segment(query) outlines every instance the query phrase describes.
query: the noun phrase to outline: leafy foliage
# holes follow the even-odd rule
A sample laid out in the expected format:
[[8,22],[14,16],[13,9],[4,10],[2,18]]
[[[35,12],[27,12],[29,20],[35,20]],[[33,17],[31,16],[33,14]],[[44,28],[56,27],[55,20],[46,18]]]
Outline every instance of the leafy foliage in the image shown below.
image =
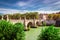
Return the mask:
[[10,19],[20,19],[21,16],[21,19],[25,19],[23,18],[26,17],[26,19],[34,19],[34,16],[37,20],[38,18],[38,12],[28,12],[24,14],[17,13],[10,15],[12,14],[8,14]]
[[15,24],[15,28],[17,35],[17,40],[24,40],[25,39],[24,36],[25,36],[24,31],[24,25],[21,23],[17,23]]
[[59,29],[54,28],[54,26],[49,26],[49,27],[44,29],[44,31],[42,28],[42,31],[40,35],[38,36],[38,40],[60,40],[60,35],[59,37],[60,33],[59,35]]
[[17,24],[13,25],[13,24],[4,20],[0,20],[0,40],[23,40],[23,37],[19,35],[24,35],[21,33],[24,33],[23,29],[20,29],[24,26],[22,24],[18,24],[17,26]]
[[55,13],[57,14],[48,14],[48,19],[50,20],[51,19],[55,20],[60,19],[60,13]]
[[14,30],[13,29],[13,25],[11,23],[4,20],[0,20],[0,40],[8,40],[12,39],[13,34],[12,36],[12,34]]

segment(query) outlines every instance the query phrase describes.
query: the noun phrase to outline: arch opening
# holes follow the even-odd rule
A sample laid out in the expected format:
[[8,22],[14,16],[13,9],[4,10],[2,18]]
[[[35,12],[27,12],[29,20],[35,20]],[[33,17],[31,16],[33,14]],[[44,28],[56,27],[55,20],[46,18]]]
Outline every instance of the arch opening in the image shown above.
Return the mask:
[[40,22],[38,20],[36,23],[37,26],[40,26]]
[[28,29],[30,27],[32,27],[33,23],[31,22],[30,21],[27,25]]
[[0,19],[1,21],[2,17],[0,14]]

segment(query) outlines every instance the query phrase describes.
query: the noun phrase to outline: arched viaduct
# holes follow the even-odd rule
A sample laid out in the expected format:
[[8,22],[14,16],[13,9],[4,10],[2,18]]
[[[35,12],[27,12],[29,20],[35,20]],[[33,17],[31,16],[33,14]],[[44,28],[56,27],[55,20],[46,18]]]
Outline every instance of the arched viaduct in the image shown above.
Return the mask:
[[[28,26],[31,26],[31,25],[35,27],[37,27],[38,24],[40,24],[41,21],[40,19],[35,19],[35,18],[34,19],[29,19],[28,21],[25,17],[23,20],[21,18],[19,20],[9,19],[8,15],[7,15],[7,21],[9,21],[12,22],[14,24],[18,22],[21,22],[22,24],[24,24],[26,30],[28,28]],[[3,16],[2,16],[2,20],[3,20]],[[30,24],[30,25],[29,25]]]
[[32,26],[37,27],[38,24],[36,24],[40,22],[40,20],[34,19],[36,20],[32,19],[28,20],[27,19],[23,20],[12,20],[11,18],[10,22],[14,23],[21,22],[23,25],[24,23],[24,25],[27,30],[27,28],[30,23],[30,27],[32,24]]

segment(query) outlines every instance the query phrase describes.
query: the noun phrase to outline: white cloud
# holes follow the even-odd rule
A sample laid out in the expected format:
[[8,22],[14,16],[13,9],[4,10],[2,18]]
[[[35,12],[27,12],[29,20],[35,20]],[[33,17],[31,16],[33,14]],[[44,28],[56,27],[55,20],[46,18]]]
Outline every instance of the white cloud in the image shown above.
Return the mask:
[[26,2],[18,2],[17,5],[21,6],[25,6],[29,4]]
[[[44,11],[44,10],[56,10],[56,9],[60,9],[60,0],[29,0],[24,2],[24,1],[18,1],[19,2],[13,3],[12,5],[11,3],[7,3],[8,2],[4,3],[4,2],[1,2],[1,4],[8,5],[8,6],[11,6],[12,9],[14,7],[14,8],[16,7],[18,9],[18,8],[23,10],[41,10]],[[40,3],[42,3],[40,4]],[[40,8],[39,7],[40,7]],[[31,8],[31,9],[30,9]],[[39,8],[39,9],[38,9]]]
[[22,6],[29,6],[30,4],[30,2],[31,4],[33,0],[29,0],[25,2],[24,1],[20,1],[16,3],[16,5],[24,7]]
[[20,7],[22,8],[20,9],[26,9],[30,7],[34,7],[35,4],[33,3],[39,0],[29,0],[25,2],[24,1],[20,1],[15,4]]
[[55,2],[60,0],[45,0],[42,2],[46,4],[50,3]]
[[45,14],[46,13],[53,13],[60,12],[60,10],[58,11],[46,11],[36,10],[32,11],[24,10],[20,10],[12,9],[0,8],[0,13],[10,14],[17,13],[21,13],[32,12],[36,12]]
[[59,12],[60,12],[60,10],[58,11],[39,11],[39,13],[48,14]]
[[37,10],[40,10],[45,11],[49,10],[53,10],[51,8],[53,7],[42,7]]
[[51,0],[44,0],[43,3],[47,4],[51,2]]
[[56,1],[58,2],[53,3],[53,5],[60,5],[60,1]]
[[[46,5],[47,4],[49,5],[47,5],[43,7],[41,7],[38,9],[36,10],[48,11],[48,10],[51,11],[55,10],[60,11],[59,8],[60,10],[60,0],[44,0],[44,4],[46,1]],[[48,4],[49,2],[50,4]],[[55,1],[57,2],[54,2]],[[51,3],[52,2],[54,3]]]
[[30,6],[32,6],[28,3],[30,2],[25,2],[21,1],[19,2],[18,2],[15,4],[19,7],[21,7],[21,9],[25,9],[29,7]]
[[[39,8],[39,10],[45,11],[44,10],[55,10],[60,8],[59,4],[60,5],[60,0],[43,0],[43,3],[45,6],[41,8],[41,7]],[[17,6],[20,6],[22,10],[23,9],[24,10],[24,9],[28,9],[31,8],[34,9],[37,8],[38,6],[36,6],[36,1],[39,1],[39,0],[29,0],[25,2],[24,1],[20,1],[16,3]],[[35,3],[35,4],[34,3]],[[45,4],[46,4],[46,5]],[[40,6],[40,5],[39,5]],[[41,6],[42,6],[42,5]],[[36,10],[37,10],[37,9]]]
[[19,13],[24,13],[28,11],[26,10],[20,10],[12,9],[0,8],[0,13],[8,14]]
[[52,11],[50,13],[54,11],[59,11],[60,11],[59,9],[60,7],[60,5],[55,5],[57,6],[50,6],[42,7],[36,10],[41,11]]

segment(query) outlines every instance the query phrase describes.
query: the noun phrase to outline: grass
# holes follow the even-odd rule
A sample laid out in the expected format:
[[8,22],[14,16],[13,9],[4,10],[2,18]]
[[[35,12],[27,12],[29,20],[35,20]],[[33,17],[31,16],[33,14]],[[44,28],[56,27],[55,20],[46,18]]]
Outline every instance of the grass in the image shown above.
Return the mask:
[[[30,28],[30,30],[25,32],[26,36],[25,34],[25,40],[37,40],[38,35],[41,33],[41,29],[46,27],[39,27],[37,28]],[[60,29],[60,27],[56,27],[59,29]]]
[[39,35],[42,28],[43,27],[40,27],[36,28],[30,28],[30,30],[25,32],[26,36],[25,35],[25,40],[37,40],[37,36]]

